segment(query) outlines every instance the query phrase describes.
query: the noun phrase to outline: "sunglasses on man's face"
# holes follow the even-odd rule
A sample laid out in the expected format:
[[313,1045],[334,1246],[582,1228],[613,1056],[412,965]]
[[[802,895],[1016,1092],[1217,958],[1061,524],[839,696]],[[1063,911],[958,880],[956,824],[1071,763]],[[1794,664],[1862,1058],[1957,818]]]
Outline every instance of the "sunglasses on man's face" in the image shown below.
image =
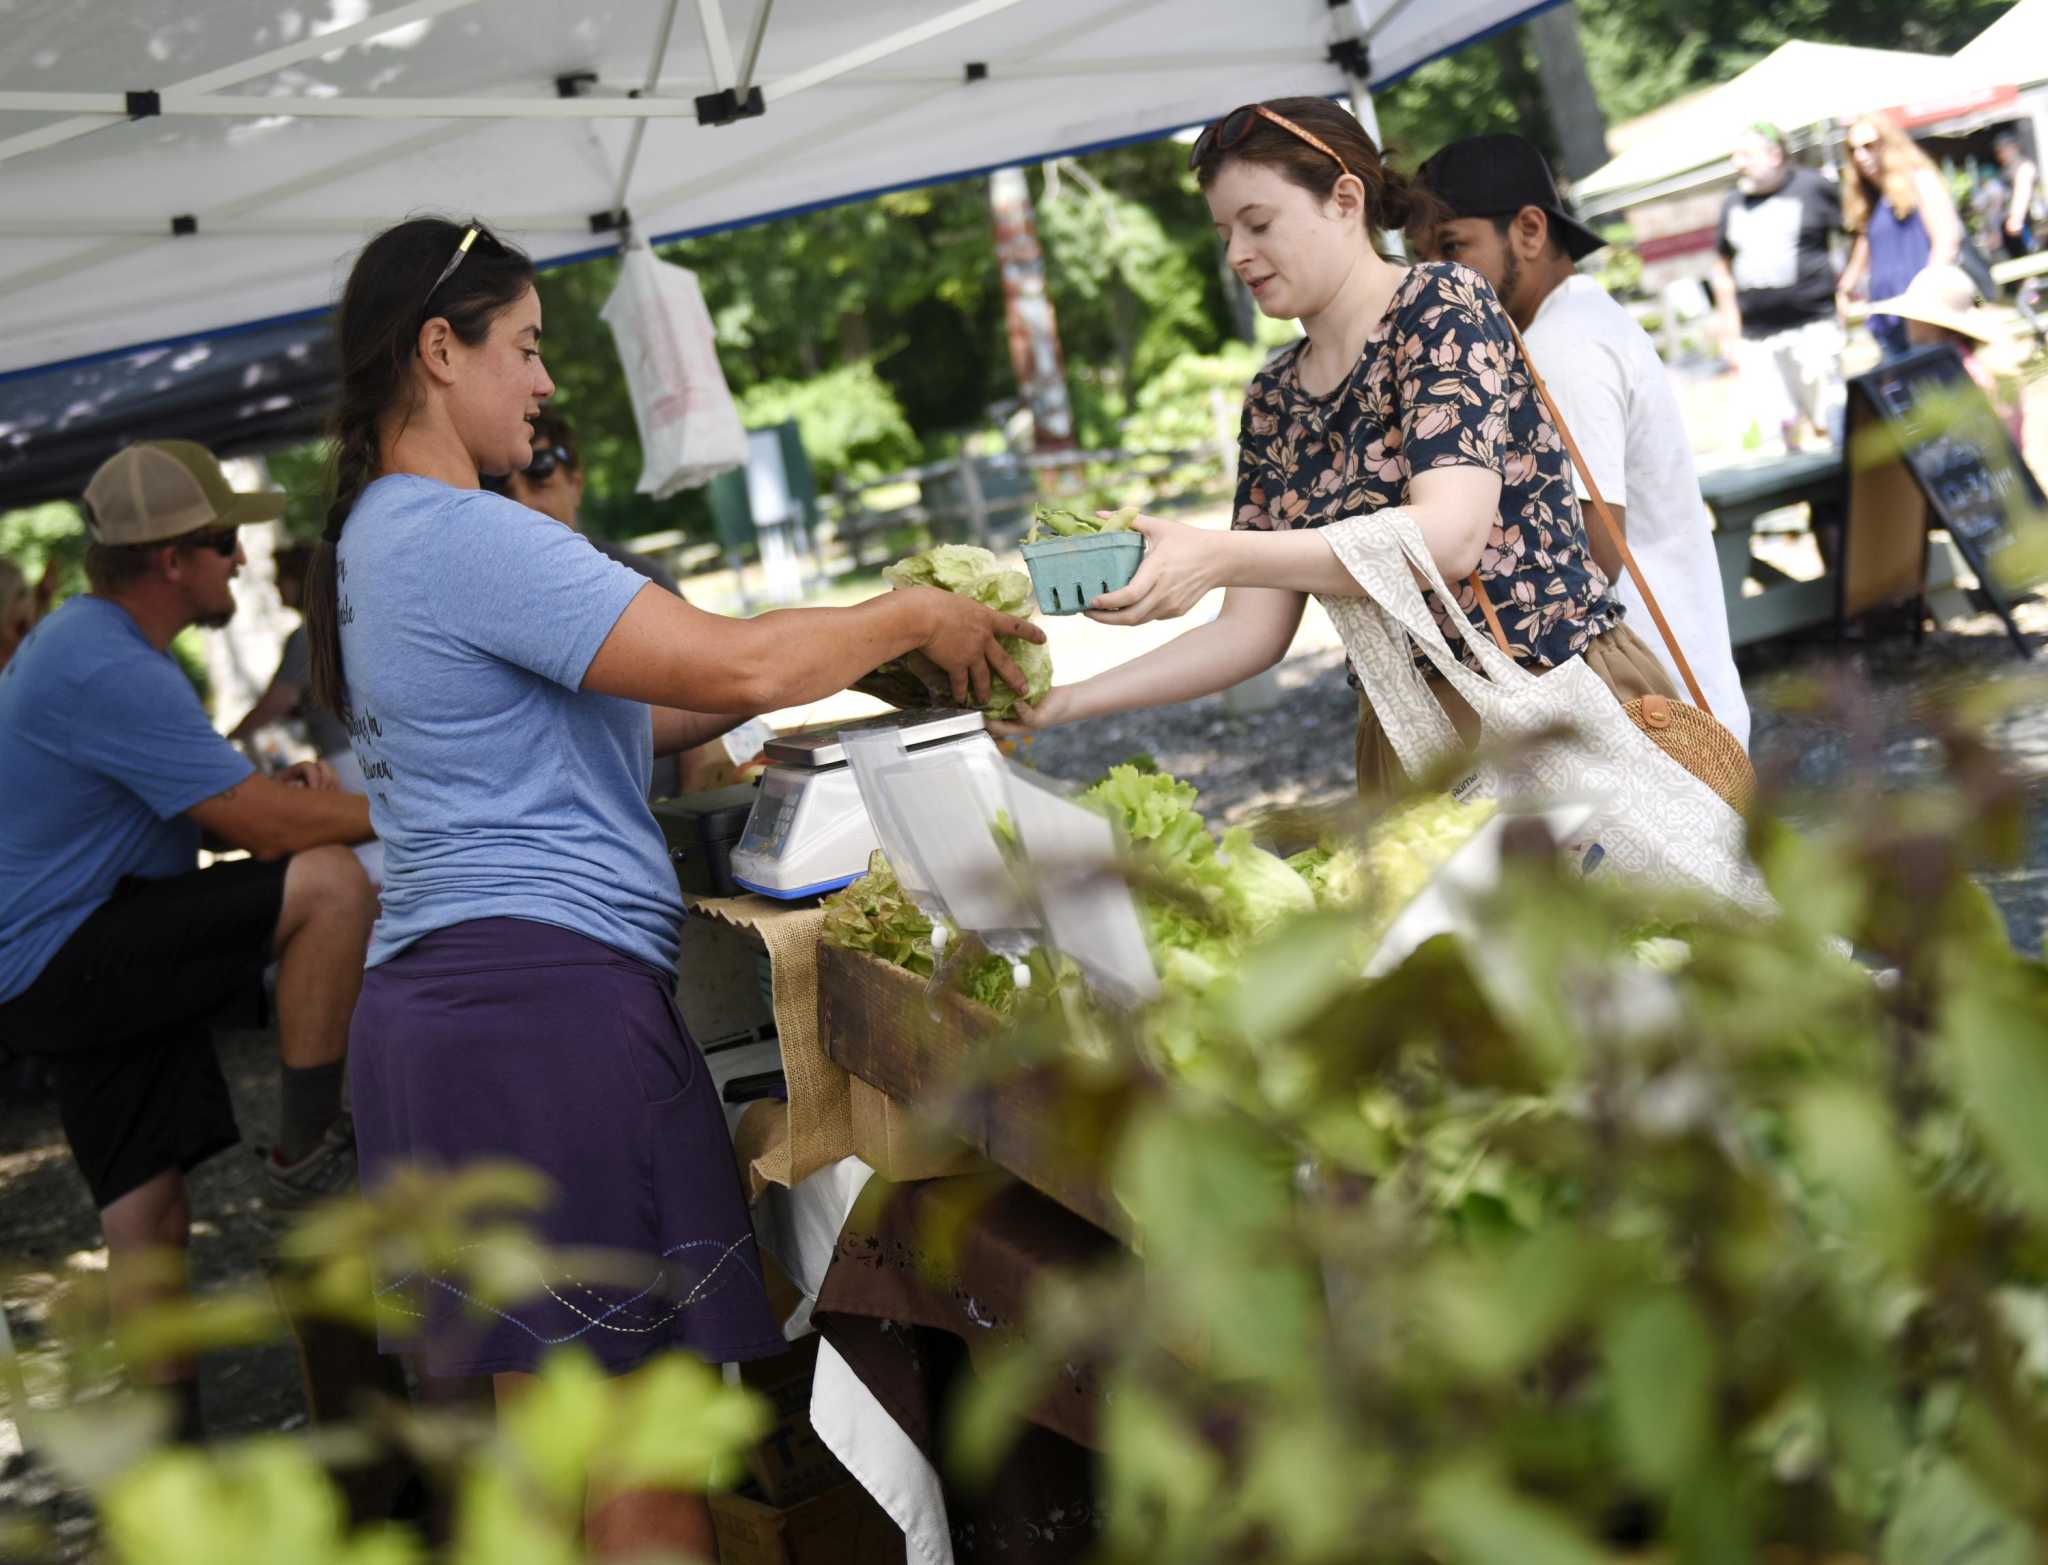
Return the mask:
[[227,528],[196,533],[176,540],[181,546],[208,549],[223,558],[232,558],[240,547],[236,528]]
[[[547,481],[559,469],[571,469],[573,465],[570,454],[564,446],[536,447],[529,465],[519,471],[519,476],[528,483],[537,484]],[[483,475],[479,477],[482,486],[494,492],[504,493],[509,485],[509,476]]]

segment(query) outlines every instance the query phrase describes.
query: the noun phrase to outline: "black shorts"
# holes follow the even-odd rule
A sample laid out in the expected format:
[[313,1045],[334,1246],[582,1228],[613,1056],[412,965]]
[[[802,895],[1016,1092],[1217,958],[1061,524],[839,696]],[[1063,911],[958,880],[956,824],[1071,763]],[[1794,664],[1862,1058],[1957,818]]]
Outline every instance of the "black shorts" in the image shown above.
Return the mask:
[[240,1139],[228,1092],[212,1043],[208,1019],[259,977],[271,959],[288,861],[245,860],[164,879],[127,878],[58,950],[28,989],[0,1006],[0,1038],[17,1051],[51,1057],[63,1130],[96,1204],[101,1209],[168,1169],[187,1170]]

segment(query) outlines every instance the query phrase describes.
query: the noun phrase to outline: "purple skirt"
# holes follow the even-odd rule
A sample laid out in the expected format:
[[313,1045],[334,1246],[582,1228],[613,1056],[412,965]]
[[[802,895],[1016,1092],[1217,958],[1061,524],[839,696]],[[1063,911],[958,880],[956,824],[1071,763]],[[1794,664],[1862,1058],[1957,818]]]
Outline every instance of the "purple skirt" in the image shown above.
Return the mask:
[[[760,1264],[721,1104],[704,1059],[685,1031],[667,976],[578,932],[526,920],[494,917],[439,930],[367,973],[349,1035],[352,1090],[363,1186],[373,1194],[398,1165],[447,1170],[483,1160],[517,1161],[540,1171],[554,1191],[551,1204],[524,1220],[535,1244],[532,1295],[483,1303],[460,1271],[386,1278],[379,1283],[380,1343],[387,1352],[421,1352],[428,1373],[451,1376],[534,1370],[547,1349],[575,1344],[618,1373],[660,1350],[680,1346],[713,1363],[778,1353],[786,1346],[763,1293]],[[579,1264],[570,1252],[604,1252],[597,1273]]]

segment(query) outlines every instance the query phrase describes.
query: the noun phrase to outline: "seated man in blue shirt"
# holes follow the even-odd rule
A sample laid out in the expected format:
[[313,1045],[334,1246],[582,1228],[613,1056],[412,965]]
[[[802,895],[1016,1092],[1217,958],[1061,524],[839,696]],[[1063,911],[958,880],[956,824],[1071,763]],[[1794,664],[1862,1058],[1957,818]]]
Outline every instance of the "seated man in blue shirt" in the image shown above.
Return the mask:
[[[0,1033],[14,1049],[51,1056],[64,1130],[103,1220],[117,1309],[140,1301],[121,1264],[145,1249],[183,1249],[190,1233],[184,1173],[239,1138],[206,1020],[275,960],[283,1077],[281,1137],[264,1165],[271,1205],[292,1206],[351,1185],[354,1135],[340,1110],[342,1059],[377,903],[348,845],[371,837],[366,799],[338,791],[319,765],[265,778],[214,730],[192,686],[166,649],[188,624],[224,625],[236,607],[229,585],[243,559],[235,528],[281,515],[282,494],[237,494],[204,447],[168,440],[129,447],[101,466],[84,495],[91,590],[39,622],[0,674]],[[249,860],[196,868],[203,832],[251,853]]]

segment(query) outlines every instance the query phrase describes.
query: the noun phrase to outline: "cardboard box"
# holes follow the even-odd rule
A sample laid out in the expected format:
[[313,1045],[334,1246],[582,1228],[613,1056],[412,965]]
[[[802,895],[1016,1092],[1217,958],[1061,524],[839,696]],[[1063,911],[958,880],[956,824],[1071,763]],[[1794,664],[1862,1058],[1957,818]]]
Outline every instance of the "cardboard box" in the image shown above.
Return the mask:
[[929,1122],[856,1075],[849,1080],[853,1151],[884,1178],[896,1182],[945,1177],[985,1171],[991,1166],[972,1147]]
[[906,1553],[903,1533],[859,1483],[849,1480],[793,1506],[775,1507],[756,1495],[733,1493],[711,1495],[710,1505],[721,1565],[904,1565]]
[[801,1339],[785,1353],[739,1365],[740,1382],[766,1398],[774,1410],[776,1425],[747,1456],[748,1470],[763,1499],[773,1505],[786,1506],[807,1500],[847,1480],[844,1467],[818,1437],[808,1415],[819,1338],[813,1335]]

